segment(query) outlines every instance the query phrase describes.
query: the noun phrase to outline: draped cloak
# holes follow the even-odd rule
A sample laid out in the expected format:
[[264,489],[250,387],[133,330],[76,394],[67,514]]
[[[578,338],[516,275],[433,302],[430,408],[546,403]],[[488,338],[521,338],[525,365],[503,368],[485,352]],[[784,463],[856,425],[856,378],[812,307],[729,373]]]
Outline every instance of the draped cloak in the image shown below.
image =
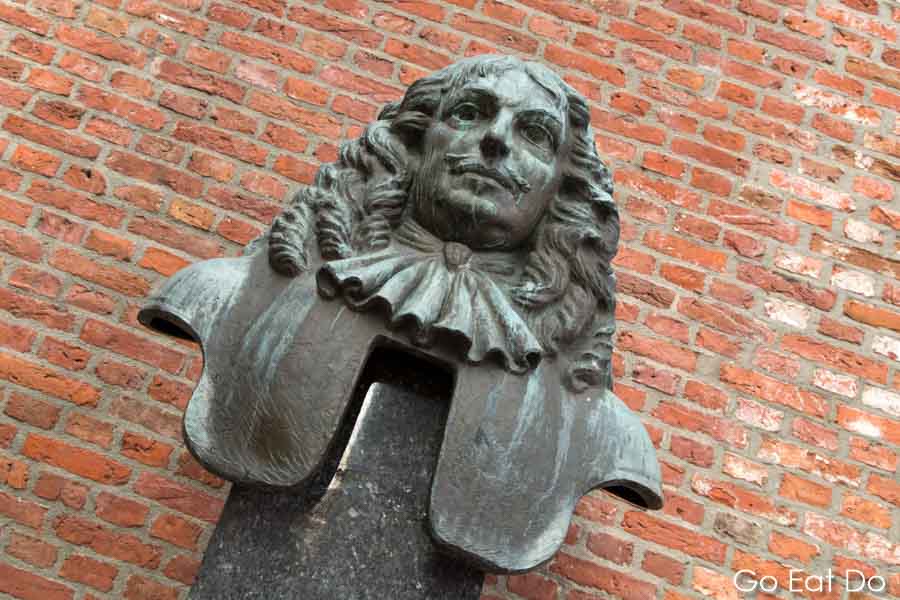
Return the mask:
[[372,349],[380,345],[401,346],[445,366],[455,372],[455,387],[430,496],[429,523],[434,541],[491,572],[523,572],[551,558],[564,539],[576,502],[585,493],[600,486],[648,509],[662,505],[659,467],[649,436],[639,420],[608,388],[595,388],[576,393],[563,385],[561,358],[547,355],[501,287],[509,266],[474,253],[460,244],[445,244],[418,231],[404,238],[403,229],[387,249],[357,257],[327,262],[317,258],[306,272],[294,278],[279,275],[268,265],[266,244],[252,244],[243,257],[202,261],[175,273],[147,303],[138,316],[146,326],[199,341],[204,355],[204,368],[184,415],[184,437],[191,452],[208,470],[234,482],[281,487],[298,486],[316,474],[345,414],[357,380]]

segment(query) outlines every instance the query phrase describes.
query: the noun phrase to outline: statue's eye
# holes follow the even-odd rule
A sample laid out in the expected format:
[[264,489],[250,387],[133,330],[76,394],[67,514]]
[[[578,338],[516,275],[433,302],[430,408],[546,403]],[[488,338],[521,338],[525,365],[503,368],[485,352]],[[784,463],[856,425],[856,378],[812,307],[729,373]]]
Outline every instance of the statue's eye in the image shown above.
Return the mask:
[[465,122],[474,121],[479,118],[481,113],[479,108],[475,104],[468,102],[456,106],[451,114],[457,120]]
[[537,124],[528,124],[523,127],[522,132],[525,138],[529,141],[539,146],[550,149],[553,144],[553,139],[549,132],[544,126]]

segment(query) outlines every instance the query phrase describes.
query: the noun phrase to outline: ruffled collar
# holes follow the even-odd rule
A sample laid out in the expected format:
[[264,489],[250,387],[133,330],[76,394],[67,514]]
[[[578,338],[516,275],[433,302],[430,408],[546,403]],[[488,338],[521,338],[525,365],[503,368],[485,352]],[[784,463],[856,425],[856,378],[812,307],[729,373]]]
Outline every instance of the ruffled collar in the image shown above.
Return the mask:
[[462,355],[471,363],[481,363],[491,356],[498,357],[506,369],[514,373],[523,373],[537,366],[543,353],[541,345],[498,282],[507,281],[517,271],[508,254],[476,253],[462,243],[442,241],[410,219],[405,219],[394,233],[395,244],[381,252],[329,262],[318,271],[317,281],[320,294],[327,298],[341,297],[351,308],[363,310],[376,306],[385,306],[390,327],[407,330],[413,343],[425,347],[438,343],[461,348]]

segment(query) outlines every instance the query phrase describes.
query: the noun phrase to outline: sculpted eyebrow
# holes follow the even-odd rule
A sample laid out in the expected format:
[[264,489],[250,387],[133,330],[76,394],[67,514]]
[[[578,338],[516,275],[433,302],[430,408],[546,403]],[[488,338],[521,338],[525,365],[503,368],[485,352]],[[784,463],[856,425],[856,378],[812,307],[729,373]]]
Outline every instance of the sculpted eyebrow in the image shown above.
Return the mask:
[[497,100],[497,96],[489,89],[481,87],[471,86],[462,89],[451,96],[451,104],[455,103],[463,99],[470,98],[488,102],[496,104]]
[[539,109],[532,109],[523,112],[522,117],[528,119],[535,120],[548,127],[555,129],[557,132],[562,129],[562,122],[554,115],[547,111]]

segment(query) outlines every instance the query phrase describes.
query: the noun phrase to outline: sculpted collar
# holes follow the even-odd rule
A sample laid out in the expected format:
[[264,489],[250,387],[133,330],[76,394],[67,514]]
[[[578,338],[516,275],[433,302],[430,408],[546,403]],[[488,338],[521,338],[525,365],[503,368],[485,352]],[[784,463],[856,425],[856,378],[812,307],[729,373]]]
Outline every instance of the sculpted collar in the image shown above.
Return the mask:
[[319,293],[326,298],[341,297],[351,308],[365,310],[384,307],[390,327],[408,329],[412,342],[425,347],[441,342],[441,338],[453,338],[454,343],[462,342],[465,358],[476,365],[496,355],[508,371],[520,374],[536,367],[543,353],[541,345],[500,284],[514,275],[516,269],[509,254],[477,254],[463,244],[442,241],[409,218],[394,231],[395,243],[384,251],[330,262],[321,267],[317,275]]

